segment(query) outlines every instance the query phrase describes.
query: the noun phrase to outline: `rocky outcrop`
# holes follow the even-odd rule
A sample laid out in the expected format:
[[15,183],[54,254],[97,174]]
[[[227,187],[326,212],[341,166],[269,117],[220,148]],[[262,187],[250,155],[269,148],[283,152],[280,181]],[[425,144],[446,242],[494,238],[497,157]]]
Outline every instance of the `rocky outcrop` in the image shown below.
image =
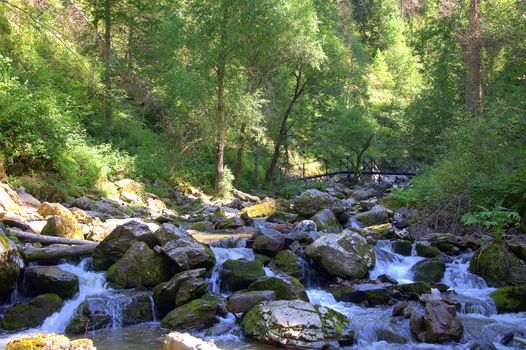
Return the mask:
[[82,339],[70,340],[65,336],[52,333],[48,334],[35,334],[24,336],[18,339],[12,340],[7,344],[6,350],[79,350],[95,350],[93,343],[90,339]]
[[369,270],[374,268],[375,264],[375,255],[371,247],[363,237],[355,232],[349,231],[345,231],[340,234],[328,234],[321,237],[305,248],[305,252],[308,256],[314,259],[328,274],[345,278],[362,278],[367,274]]
[[19,330],[36,327],[40,326],[45,319],[60,309],[62,305],[62,300],[58,295],[49,293],[51,294],[44,294],[36,297],[27,302],[17,304],[7,309],[1,322],[2,328],[6,330]]
[[411,333],[416,340],[428,343],[444,343],[452,341],[458,342],[462,337],[464,329],[462,323],[456,316],[456,306],[441,300],[431,300],[426,303],[424,315],[415,310],[412,312],[410,321]]
[[248,289],[251,291],[274,291],[277,300],[290,300],[297,299],[309,301],[305,288],[298,279],[291,276],[283,275],[277,275],[279,276],[266,277],[262,277],[250,285]]
[[345,202],[325,192],[314,189],[309,189],[293,199],[294,212],[305,217],[309,217],[314,215],[323,209],[327,209],[331,211],[336,215],[343,212],[348,209]]
[[197,241],[185,231],[171,224],[163,224],[161,228],[155,233],[161,245],[161,249],[175,264],[180,271],[199,268],[209,268],[214,266],[215,262],[215,256],[209,247]]
[[213,342],[206,342],[187,333],[171,332],[165,338],[163,346],[163,350],[218,350],[218,349]]
[[273,258],[270,266],[273,271],[278,274],[284,274],[292,276],[301,279],[303,276],[303,270],[302,265],[298,256],[288,250],[284,250],[280,252]]
[[127,251],[131,247],[133,243],[138,241],[146,243],[148,247],[153,249],[155,245],[158,245],[158,241],[156,236],[151,230],[148,225],[135,221],[130,221],[115,228],[97,247],[93,253],[93,262],[96,269],[101,270],[107,269],[121,258]]
[[175,309],[168,313],[163,319],[160,326],[173,330],[188,331],[195,331],[207,328],[213,324],[219,304],[217,297],[207,294],[201,298],[194,300]]
[[32,295],[37,295],[47,293],[54,293],[58,295],[62,298],[69,298],[75,295],[79,289],[79,280],[77,275],[60,269],[56,267],[41,266],[32,267],[26,268],[24,276],[27,289]]
[[526,312],[526,286],[507,286],[509,287],[504,287],[497,290],[491,294],[496,306],[499,313],[516,312]]
[[302,349],[321,349],[331,347],[338,348],[338,341],[343,337],[350,321],[343,315],[331,309],[299,300],[287,301],[280,300],[259,304],[243,317],[242,326],[246,334],[260,341],[282,347]]
[[511,252],[506,244],[502,242],[493,242],[476,251],[470,262],[469,271],[484,278],[490,286],[498,287],[510,285],[522,285],[526,284],[526,263],[518,258]]
[[310,219],[316,223],[318,230],[322,231],[331,232],[337,232],[340,227],[339,223],[336,217],[332,211],[328,209],[323,209],[315,214],[315,215]]
[[19,254],[15,244],[3,233],[1,226],[0,227],[0,301],[9,297],[16,287],[18,277],[24,264]]
[[446,267],[444,262],[435,258],[430,259],[425,259],[418,262],[410,269],[413,273],[413,277],[414,281],[419,282],[425,282],[434,283],[438,282],[443,278]]
[[154,289],[153,294],[154,301],[155,305],[158,310],[172,310],[176,305],[176,297],[179,290],[184,282],[190,279],[196,279],[204,276],[206,269],[203,268],[199,269],[190,270],[179,273],[172,277],[169,281],[158,284]]
[[170,278],[170,267],[166,259],[160,256],[143,242],[136,241],[131,246],[121,259],[120,259],[107,270],[107,280],[114,283],[121,288],[129,288],[143,286],[152,287],[166,281]]
[[254,282],[265,275],[264,268],[262,262],[258,260],[254,261],[249,261],[242,259],[236,260],[228,260],[223,263],[220,274],[221,278],[221,287],[223,290],[234,291],[247,288]]
[[226,307],[228,312],[235,313],[245,313],[249,311],[254,307],[262,302],[275,300],[276,296],[274,291],[241,291],[232,294],[228,297]]

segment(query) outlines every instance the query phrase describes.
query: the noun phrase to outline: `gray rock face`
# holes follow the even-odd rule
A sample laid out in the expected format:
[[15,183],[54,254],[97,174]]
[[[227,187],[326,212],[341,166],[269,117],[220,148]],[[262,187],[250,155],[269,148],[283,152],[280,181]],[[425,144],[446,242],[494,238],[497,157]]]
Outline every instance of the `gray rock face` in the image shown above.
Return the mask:
[[248,292],[242,291],[232,294],[227,300],[226,309],[227,307],[228,312],[235,313],[245,313],[249,311],[254,307],[262,302],[275,300],[276,296],[274,291],[250,291]]
[[300,215],[307,217],[309,217],[324,209],[329,209],[335,214],[344,212],[347,208],[347,206],[344,201],[334,197],[327,193],[314,189],[309,189],[293,199],[294,210]]
[[2,232],[2,228],[0,226],[0,300],[8,298],[16,287],[18,277],[23,266],[23,262],[14,243]]
[[349,325],[349,320],[343,315],[331,309],[298,300],[290,301],[274,301],[261,304],[252,309],[243,319],[242,326],[246,334],[260,341],[282,347],[302,349],[322,349],[328,347],[338,347],[338,342],[343,336],[343,332]]
[[193,278],[187,280],[182,283],[177,293],[176,298],[176,306],[179,306],[185,304],[190,301],[198,298],[202,296],[206,293],[208,287],[208,283],[204,279],[200,278]]
[[54,293],[63,298],[69,298],[75,295],[79,289],[79,280],[77,275],[64,271],[56,267],[42,266],[36,266],[34,267],[30,267],[25,270],[25,280],[26,286],[31,295],[35,295],[47,293]]
[[365,238],[355,232],[345,230],[340,234],[328,234],[319,238],[305,249],[305,253],[316,261],[327,273],[344,278],[362,278],[367,274],[369,270],[374,268],[375,264],[375,254]]
[[373,226],[378,225],[384,224],[389,222],[389,215],[387,209],[377,206],[372,209],[372,210],[356,214],[356,219],[365,227]]
[[464,332],[462,323],[456,316],[456,311],[455,306],[440,300],[431,300],[426,303],[424,316],[416,311],[412,312],[410,321],[411,333],[416,340],[429,343],[443,343],[453,341],[459,342]]
[[132,245],[133,243],[138,241],[146,243],[151,248],[158,244],[158,241],[155,235],[146,224],[140,223],[136,221],[131,221],[115,228],[96,248],[93,253],[93,262],[96,269],[101,270],[107,269],[121,258]]
[[185,271],[177,274],[168,281],[159,284],[154,288],[153,295],[155,305],[157,309],[162,310],[172,310],[175,306],[176,300],[176,296],[183,283],[187,280],[192,279],[196,279],[204,276],[206,269],[202,268],[201,269],[197,269]]
[[270,235],[261,235],[256,238],[254,242],[252,247],[255,252],[270,256],[273,256],[284,249],[285,241],[285,236],[280,233],[276,234]]
[[338,221],[336,217],[332,211],[328,209],[323,209],[317,213],[312,217],[312,221],[316,223],[317,227],[320,231],[334,232],[338,231],[340,226]]
[[163,224],[156,234],[162,246],[161,250],[172,260],[174,261],[180,271],[199,268],[209,268],[214,266],[215,262],[215,256],[209,247],[197,241],[185,231],[171,224]]
[[430,283],[435,282],[439,282],[443,278],[445,270],[445,263],[438,259],[435,258],[431,259],[425,259],[418,262],[414,265],[411,269],[413,273],[414,280],[417,282],[428,282]]

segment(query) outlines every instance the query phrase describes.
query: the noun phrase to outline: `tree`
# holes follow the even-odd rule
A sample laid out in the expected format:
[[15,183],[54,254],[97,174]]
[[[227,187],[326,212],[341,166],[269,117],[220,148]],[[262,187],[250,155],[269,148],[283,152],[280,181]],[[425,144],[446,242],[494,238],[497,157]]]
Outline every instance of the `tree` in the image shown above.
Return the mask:
[[465,54],[466,66],[466,80],[465,84],[466,104],[468,110],[472,116],[477,117],[482,116],[483,91],[482,84],[481,59],[482,43],[480,23],[481,17],[480,4],[481,0],[469,0],[469,5],[467,14],[468,20],[467,30],[465,40],[466,50]]
[[111,57],[111,26],[112,0],[105,0],[104,7],[105,30],[104,41],[104,66],[105,64],[104,81],[106,90],[105,93],[105,114],[107,126],[110,133],[113,127],[113,112],[112,85]]

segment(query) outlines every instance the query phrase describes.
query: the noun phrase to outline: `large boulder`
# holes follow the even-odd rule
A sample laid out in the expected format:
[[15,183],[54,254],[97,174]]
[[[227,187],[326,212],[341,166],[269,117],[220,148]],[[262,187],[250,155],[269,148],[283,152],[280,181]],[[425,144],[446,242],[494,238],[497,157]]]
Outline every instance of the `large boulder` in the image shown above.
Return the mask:
[[93,262],[96,269],[101,270],[107,269],[121,258],[127,251],[131,247],[133,243],[138,241],[146,243],[149,247],[153,249],[155,245],[158,245],[158,241],[155,235],[151,230],[148,225],[135,221],[130,221],[115,228],[95,249],[93,253]]
[[293,253],[289,250],[283,250],[276,255],[272,261],[270,266],[273,271],[278,274],[285,274],[301,279],[303,276],[303,270],[302,265],[298,256]]
[[491,294],[496,306],[499,313],[518,312],[526,312],[526,286],[507,286],[509,287],[504,287],[497,290]]
[[434,283],[438,282],[443,278],[445,271],[446,267],[444,262],[435,258],[431,258],[422,260],[413,265],[411,269],[413,273],[413,277],[414,281],[419,282],[423,282]]
[[295,212],[305,217],[309,217],[324,209],[328,209],[337,215],[348,209],[345,202],[325,192],[314,189],[311,189],[306,191],[294,198],[293,203]]
[[309,244],[315,241],[320,235],[317,231],[317,226],[315,222],[311,220],[302,220],[299,224],[295,226],[287,236],[288,239],[292,241],[297,241],[300,243]]
[[328,209],[323,209],[316,213],[311,219],[317,226],[318,230],[322,231],[333,232],[338,231],[340,226],[338,220],[332,211]]
[[252,261],[248,261],[244,259],[240,259],[236,260],[227,260],[223,263],[220,274],[221,280],[221,289],[229,291],[235,291],[247,288],[254,282],[265,275],[264,267],[260,260]]
[[59,310],[62,305],[62,299],[56,294],[49,293],[49,294],[40,295],[27,302],[17,304],[7,309],[1,323],[3,329],[8,330],[18,330],[36,327],[40,326],[46,318]]
[[[130,290],[123,293],[115,294],[105,294],[90,296],[77,307],[73,316],[66,327],[66,333],[71,335],[84,334],[85,332],[109,327],[115,322],[120,326],[126,326],[153,320],[152,307],[150,298],[152,293],[144,291]],[[118,310],[118,314],[114,313]]]
[[53,333],[49,333],[45,334],[33,334],[24,336],[18,339],[12,340],[6,345],[6,350],[95,350],[93,343],[90,339],[83,339],[69,340],[66,336]]
[[206,342],[202,340],[187,333],[171,332],[165,338],[163,346],[163,350],[219,350],[212,341],[210,342]]
[[69,298],[75,295],[79,289],[79,279],[77,275],[60,269],[56,267],[41,266],[32,267],[26,268],[24,276],[27,289],[31,295],[37,295],[47,293],[54,293],[58,295],[62,298]]
[[502,242],[493,242],[476,251],[470,262],[469,271],[484,278],[489,286],[498,287],[510,285],[522,285],[526,284],[526,263],[518,258],[511,252],[506,244]]
[[208,294],[200,298],[178,307],[167,314],[161,322],[161,326],[170,330],[191,331],[196,331],[210,327],[213,323],[216,316],[219,305],[217,297]]
[[141,286],[152,287],[170,279],[170,266],[165,258],[161,257],[144,242],[134,242],[122,258],[109,268],[107,272],[107,280],[114,283],[121,288],[129,288]]
[[252,247],[255,252],[270,256],[275,256],[279,252],[283,250],[285,245],[285,236],[277,231],[275,234],[271,234],[261,235],[257,236],[253,243]]
[[375,206],[372,210],[356,214],[356,220],[358,220],[364,227],[368,227],[372,226],[385,224],[389,222],[389,215],[387,209],[383,208],[379,206]]
[[363,284],[354,287],[346,286],[345,285],[339,286],[331,290],[331,292],[337,301],[360,303],[364,304],[368,306],[386,305],[390,303],[393,292],[393,288],[389,285]]
[[180,229],[174,225],[166,223],[162,225],[156,234],[161,244],[161,249],[170,259],[174,261],[178,269],[182,271],[199,268],[212,268],[215,264],[215,258],[214,254],[208,246],[201,243],[196,240],[184,230]]
[[179,306],[185,304],[190,301],[198,298],[202,296],[206,293],[208,286],[208,282],[201,278],[192,278],[183,282],[180,287],[177,293],[176,298],[176,306]]
[[19,254],[15,244],[3,233],[1,226],[0,227],[0,301],[9,298],[11,294],[17,285],[17,279],[24,264]]
[[433,246],[420,243],[416,243],[416,252],[418,256],[428,258],[432,258],[437,257],[441,255],[441,253],[439,249]]
[[321,237],[305,248],[305,253],[319,263],[319,264],[328,274],[344,278],[358,279],[365,277],[369,270],[374,268],[375,264],[375,254],[365,238],[355,232],[346,230],[340,234],[328,234]]
[[265,217],[270,216],[276,212],[280,206],[279,202],[275,200],[270,200],[259,204],[257,204],[243,208],[240,212],[240,216],[246,218],[250,218]]
[[0,183],[0,211],[18,213],[20,212],[20,207],[18,197],[15,191],[12,190],[8,185]]
[[183,283],[188,280],[203,277],[206,272],[205,268],[190,270],[179,273],[172,277],[169,281],[161,283],[156,286],[153,291],[153,297],[155,305],[158,310],[171,310],[175,308],[177,294]]
[[285,301],[281,300],[260,304],[246,314],[242,321],[242,327],[246,334],[260,341],[282,347],[304,349],[338,348],[338,342],[343,336],[349,325],[349,320],[343,315],[331,309],[299,300]]
[[458,342],[462,337],[464,329],[462,323],[456,316],[456,306],[441,300],[431,300],[426,303],[424,315],[415,310],[412,312],[410,322],[411,333],[416,340],[428,343],[444,343],[453,341]]
[[274,291],[277,300],[291,300],[298,299],[306,301],[309,301],[305,288],[298,279],[291,276],[283,275],[262,277],[250,285],[248,289],[251,291]]
[[46,235],[78,239],[82,239],[84,238],[82,229],[74,215],[65,207],[58,203],[52,203],[44,202],[38,207],[38,212],[42,217],[47,218],[47,222],[40,234]]
[[249,311],[254,307],[262,302],[275,300],[276,296],[274,291],[240,291],[235,293],[234,293],[228,297],[226,307],[228,312],[235,313],[245,313]]

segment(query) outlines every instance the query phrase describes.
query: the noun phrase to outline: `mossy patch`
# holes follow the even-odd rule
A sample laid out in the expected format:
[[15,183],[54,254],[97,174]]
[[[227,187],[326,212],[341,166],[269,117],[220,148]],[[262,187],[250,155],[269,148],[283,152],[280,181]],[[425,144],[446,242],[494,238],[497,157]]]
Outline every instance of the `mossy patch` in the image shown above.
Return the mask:
[[507,286],[499,289],[491,294],[496,306],[499,313],[514,312],[526,312],[526,286]]

